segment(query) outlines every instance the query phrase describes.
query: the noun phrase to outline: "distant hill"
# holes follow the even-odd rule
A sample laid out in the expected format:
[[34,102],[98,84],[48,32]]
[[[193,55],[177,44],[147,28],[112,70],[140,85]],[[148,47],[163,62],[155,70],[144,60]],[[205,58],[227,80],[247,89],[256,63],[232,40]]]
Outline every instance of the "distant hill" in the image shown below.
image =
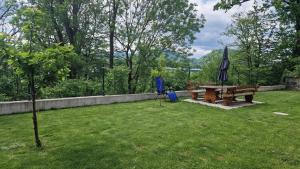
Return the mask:
[[[214,50],[204,56],[200,58],[195,60],[194,63],[196,63],[200,65],[201,68],[202,66],[202,65],[208,62],[213,59],[219,58],[221,61],[221,59],[223,55],[223,49],[216,49],[218,50]],[[235,53],[239,50],[232,49],[228,49],[229,54],[229,58],[233,53]]]
[[[221,58],[223,55],[223,49],[216,49],[218,50],[214,50],[204,56],[200,58],[190,58],[185,55],[179,54],[172,51],[167,50],[164,52],[165,54],[168,65],[168,67],[173,68],[179,67],[178,66],[178,64],[181,63],[190,63],[190,67],[196,69],[201,69],[203,66],[205,64],[216,57],[221,59]],[[121,52],[116,52],[115,55],[116,58],[120,57],[124,57],[125,54]],[[238,50],[229,49],[229,56],[231,52],[235,52]]]

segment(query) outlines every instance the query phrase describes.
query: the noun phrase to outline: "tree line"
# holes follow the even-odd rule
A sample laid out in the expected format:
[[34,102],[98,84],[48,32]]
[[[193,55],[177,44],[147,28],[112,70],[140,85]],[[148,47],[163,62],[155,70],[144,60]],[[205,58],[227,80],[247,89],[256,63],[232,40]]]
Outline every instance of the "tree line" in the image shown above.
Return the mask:
[[[194,3],[190,3],[186,0],[93,0],[3,0],[1,4],[0,12],[1,28],[1,83],[1,95],[11,100],[15,100],[27,98],[27,94],[30,89],[30,79],[36,80],[37,94],[42,97],[57,97],[61,93],[66,96],[95,94],[99,94],[103,73],[105,77],[105,90],[109,93],[132,93],[148,91],[149,87],[143,87],[143,83],[151,84],[151,70],[157,69],[159,56],[163,53],[171,52],[179,56],[188,56],[191,51],[191,45],[195,38],[195,34],[203,27],[205,20],[203,16],[198,16]],[[76,91],[69,91],[70,86]],[[11,90],[7,90],[9,85]],[[66,91],[62,91],[65,87]]]
[[[246,85],[252,84],[269,85],[279,84],[284,82],[285,77],[300,77],[300,31],[299,27],[300,23],[300,0],[274,0],[258,1],[254,0],[252,9],[247,12],[237,13],[232,16],[232,24],[228,26],[223,35],[234,39],[231,43],[227,44],[231,49],[229,53],[231,64],[229,71],[229,79],[227,84]],[[217,50],[211,53],[206,57],[203,58],[202,70],[194,79],[199,82],[204,83],[208,83],[218,84],[216,79],[218,72],[218,66],[220,62],[223,51]],[[225,12],[237,5],[243,6],[248,0],[225,0],[219,2],[214,6],[215,10],[225,10]]]

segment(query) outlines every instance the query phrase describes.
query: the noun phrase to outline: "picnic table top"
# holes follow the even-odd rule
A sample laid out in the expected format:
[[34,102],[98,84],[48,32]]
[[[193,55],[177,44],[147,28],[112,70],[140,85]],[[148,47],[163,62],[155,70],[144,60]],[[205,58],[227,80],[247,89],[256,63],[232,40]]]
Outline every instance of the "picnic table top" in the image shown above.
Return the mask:
[[226,89],[231,88],[235,88],[238,86],[223,86],[223,87],[219,85],[204,85],[202,86],[198,86],[199,88],[212,89],[222,89],[220,88]]

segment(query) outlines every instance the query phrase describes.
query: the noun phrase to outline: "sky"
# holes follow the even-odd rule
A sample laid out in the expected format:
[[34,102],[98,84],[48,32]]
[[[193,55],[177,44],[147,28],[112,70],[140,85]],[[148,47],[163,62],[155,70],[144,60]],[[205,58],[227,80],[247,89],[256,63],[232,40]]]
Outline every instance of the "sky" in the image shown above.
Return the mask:
[[213,11],[213,7],[219,0],[190,0],[190,2],[198,4],[197,9],[199,15],[204,14],[206,21],[204,26],[199,33],[196,34],[196,39],[192,47],[195,50],[192,57],[197,58],[201,57],[209,53],[215,49],[220,49],[224,47],[224,45],[229,44],[232,39],[222,35],[223,32],[225,32],[227,27],[232,23],[231,18],[232,15],[238,12],[245,12],[250,10],[253,2],[247,2],[241,6],[238,5],[226,12],[223,10]]

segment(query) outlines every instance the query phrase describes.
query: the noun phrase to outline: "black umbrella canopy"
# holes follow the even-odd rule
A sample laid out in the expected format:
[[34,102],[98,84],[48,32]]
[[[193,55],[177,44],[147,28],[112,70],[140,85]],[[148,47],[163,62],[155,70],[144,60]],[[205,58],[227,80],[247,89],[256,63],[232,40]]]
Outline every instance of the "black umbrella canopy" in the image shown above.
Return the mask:
[[228,50],[227,45],[224,50],[222,61],[219,68],[219,72],[218,79],[222,84],[222,86],[224,82],[228,80],[227,70],[229,69],[230,61],[229,63],[228,54]]

